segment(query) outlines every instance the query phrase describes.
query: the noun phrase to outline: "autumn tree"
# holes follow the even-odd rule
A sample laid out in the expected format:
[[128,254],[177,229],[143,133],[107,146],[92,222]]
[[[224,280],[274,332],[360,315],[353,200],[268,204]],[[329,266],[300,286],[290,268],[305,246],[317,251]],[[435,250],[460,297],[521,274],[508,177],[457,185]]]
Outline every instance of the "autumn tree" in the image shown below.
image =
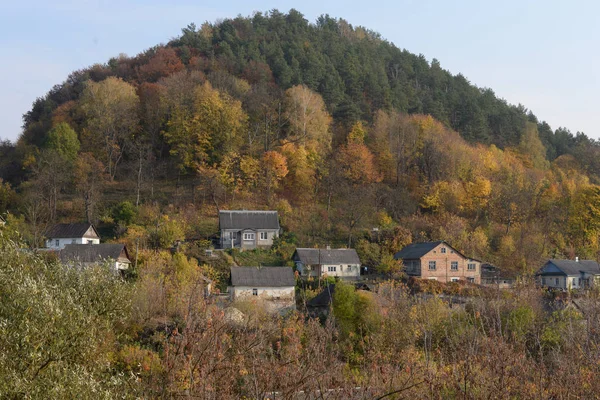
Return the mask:
[[82,196],[84,202],[85,216],[88,222],[93,222],[96,218],[96,207],[102,192],[103,186],[106,180],[105,169],[103,164],[99,161],[90,153],[81,153],[75,162],[74,177],[74,181],[76,189]]
[[267,204],[271,203],[272,194],[273,190],[277,188],[280,181],[289,173],[286,157],[276,151],[269,151],[264,153],[262,160],[262,165],[264,173],[264,181]]
[[98,83],[90,81],[87,85],[81,99],[81,105],[87,117],[87,128],[85,146],[86,151],[94,153],[106,166],[109,178],[113,180],[116,174],[118,165],[122,159],[125,147],[139,128],[139,99],[133,86],[118,78],[110,77]]
[[77,156],[80,148],[80,144],[76,132],[65,122],[61,122],[53,127],[48,134],[48,140],[46,146],[47,148],[55,151],[64,159],[73,162]]
[[286,91],[285,100],[285,107],[287,119],[289,120],[289,135],[287,139],[292,142],[298,142],[312,147],[317,151],[319,155],[324,156],[330,150],[332,137],[330,130],[331,118],[328,113],[324,101],[320,95],[312,91],[306,85],[299,85],[291,88]]

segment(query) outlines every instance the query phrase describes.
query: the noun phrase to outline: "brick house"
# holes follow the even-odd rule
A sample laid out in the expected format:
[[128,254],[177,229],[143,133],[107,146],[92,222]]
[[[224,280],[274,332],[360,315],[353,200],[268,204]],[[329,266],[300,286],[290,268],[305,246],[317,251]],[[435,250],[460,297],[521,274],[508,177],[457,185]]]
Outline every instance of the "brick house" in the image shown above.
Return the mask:
[[466,280],[470,282],[480,284],[481,282],[481,261],[476,259],[467,257],[442,240],[437,242],[414,243],[405,247],[399,252],[394,255],[394,258],[402,260],[405,272],[410,276],[447,282]]

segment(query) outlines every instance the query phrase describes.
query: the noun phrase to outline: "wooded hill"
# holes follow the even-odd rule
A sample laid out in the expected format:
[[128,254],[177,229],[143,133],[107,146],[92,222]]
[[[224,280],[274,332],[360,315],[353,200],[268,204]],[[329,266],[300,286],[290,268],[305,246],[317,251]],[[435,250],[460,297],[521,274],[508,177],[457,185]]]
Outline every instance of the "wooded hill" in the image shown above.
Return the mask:
[[[273,208],[279,210],[284,228],[295,235],[285,240],[306,246],[330,244],[356,246],[368,264],[385,270],[389,255],[410,241],[444,239],[466,253],[518,271],[533,271],[544,257],[597,257],[600,224],[599,147],[596,141],[561,128],[554,131],[521,105],[516,106],[496,97],[491,89],[477,88],[461,75],[453,76],[438,63],[402,50],[370,30],[324,15],[311,25],[297,10],[286,14],[276,11],[186,27],[178,38],[133,57],[121,56],[76,72],[37,101],[24,117],[24,130],[16,145],[5,142],[0,147],[0,212],[11,211],[11,224],[20,225],[27,240],[35,246],[45,225],[53,221],[86,219],[100,223],[107,237],[140,241],[146,247],[167,247],[180,238],[209,238],[216,230],[216,208]],[[372,228],[380,228],[376,238],[371,234]]]

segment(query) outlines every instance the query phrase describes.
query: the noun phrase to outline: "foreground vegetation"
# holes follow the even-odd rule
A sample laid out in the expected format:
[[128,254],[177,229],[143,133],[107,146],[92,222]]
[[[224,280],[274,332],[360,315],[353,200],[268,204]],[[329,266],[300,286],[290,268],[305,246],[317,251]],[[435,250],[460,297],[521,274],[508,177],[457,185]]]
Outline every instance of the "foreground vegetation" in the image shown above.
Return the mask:
[[450,306],[438,296],[412,296],[405,286],[391,282],[381,284],[377,293],[355,291],[351,285],[337,284],[332,314],[325,322],[309,319],[299,312],[283,318],[262,314],[260,304],[237,305],[246,312],[242,318],[230,318],[231,312],[203,298],[201,274],[209,272],[180,254],[151,253],[140,268],[137,280],[127,283],[105,268],[74,270],[42,256],[20,251],[5,228],[0,229],[0,392],[4,398],[170,398],[185,397],[209,399],[270,398],[294,399],[300,390],[317,397],[326,390],[328,399],[397,398],[594,398],[600,389],[598,381],[600,292],[593,290],[578,298],[578,307],[565,307],[565,301],[552,301],[547,294],[532,286],[522,285],[513,292],[473,290],[463,306]]

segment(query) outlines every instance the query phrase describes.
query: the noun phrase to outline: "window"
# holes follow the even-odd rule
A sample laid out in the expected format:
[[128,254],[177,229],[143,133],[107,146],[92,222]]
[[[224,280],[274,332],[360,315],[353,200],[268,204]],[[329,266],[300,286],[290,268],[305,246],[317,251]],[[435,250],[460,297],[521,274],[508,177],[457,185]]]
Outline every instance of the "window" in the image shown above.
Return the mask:
[[351,271],[352,270],[352,266],[350,265],[347,266],[347,271]]
[[472,271],[476,270],[476,264],[474,263],[468,263],[468,270]]
[[458,270],[458,261],[452,261],[451,264],[451,270]]
[[74,239],[72,239],[71,244],[76,244],[76,240]]
[[257,296],[258,294],[258,290],[255,288],[252,289],[252,294],[253,296]]
[[555,278],[555,285],[559,285],[559,278]]
[[266,232],[260,232],[260,240],[267,240],[268,238],[268,233]]
[[93,244],[93,240],[87,240],[87,244]]
[[243,235],[243,239],[248,241],[256,239],[255,238],[255,234],[253,233],[244,233]]
[[542,285],[546,285],[546,278],[544,277],[542,277]]
[[55,242],[55,246],[58,247],[60,246],[60,242],[59,239],[56,239]]
[[451,277],[450,280],[452,282],[458,282],[459,280],[459,278],[455,277]]
[[429,261],[429,270],[436,270],[436,261]]
[[336,272],[337,268],[336,266],[328,266],[327,269],[328,267],[328,272]]
[[441,248],[441,253],[444,254],[446,253],[446,248]]
[[468,282],[473,283],[475,282],[475,278],[471,277],[469,277],[467,278]]

